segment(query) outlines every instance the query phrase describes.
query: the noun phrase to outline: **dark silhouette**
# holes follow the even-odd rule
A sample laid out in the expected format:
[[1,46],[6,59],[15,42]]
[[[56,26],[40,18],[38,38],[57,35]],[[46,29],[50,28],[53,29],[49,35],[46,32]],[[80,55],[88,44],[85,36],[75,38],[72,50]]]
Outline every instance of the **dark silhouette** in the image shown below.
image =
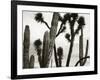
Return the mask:
[[[44,23],[47,27],[50,31],[51,29],[49,26],[46,21],[45,22],[42,14],[43,13],[37,13],[35,17],[35,20],[38,22]],[[56,44],[54,44],[54,54],[56,66],[57,68],[59,66],[58,63],[56,50]],[[61,32],[57,32],[59,33],[55,36],[57,37]],[[65,28],[61,31],[63,32],[65,29]],[[59,17],[59,14],[58,15]],[[58,18],[58,20],[59,20],[59,19]],[[59,30],[60,30],[60,29],[59,28]]]
[[[80,60],[84,57],[83,54],[82,50],[83,52],[82,48],[83,49],[80,44],[79,48],[79,52],[80,50],[79,54],[80,66],[84,66],[87,60],[87,58],[86,58],[82,60]],[[89,56],[88,55],[88,39],[87,41],[85,54],[85,57]]]
[[41,66],[42,68],[45,67],[45,68],[49,66],[48,64],[49,54],[50,56],[49,51],[49,46],[50,40],[50,36],[47,30],[44,34],[43,43],[42,58],[42,62]]
[[28,25],[26,25],[25,28],[24,35],[23,48],[23,68],[29,68],[29,53],[30,41],[30,30]]
[[47,23],[48,22],[44,21],[44,19],[42,13],[37,13],[35,17],[35,20],[38,22],[44,23],[49,29],[50,29],[50,28]]
[[38,59],[40,67],[41,67],[41,63],[42,65],[41,60],[41,47],[42,43],[40,39],[39,39],[35,41],[34,44],[36,51],[37,51]]
[[77,62],[75,65],[76,67],[81,61],[82,60],[83,62],[84,58],[86,60],[88,58],[90,58],[90,56],[87,56],[82,58],[78,61]]
[[58,57],[59,67],[63,66],[62,65],[62,61],[63,53],[63,48],[61,47],[60,46],[57,50]]
[[78,26],[76,30],[74,30],[74,26],[76,21],[77,21],[78,17],[78,14],[76,13],[72,13],[68,16],[70,16],[69,20],[70,30],[71,33],[69,34],[68,32],[65,37],[70,43],[70,46],[68,55],[67,59],[66,66],[69,66],[72,53],[72,51],[74,43],[75,35],[79,33],[80,29],[85,25],[84,18],[82,17],[79,18],[78,22]]

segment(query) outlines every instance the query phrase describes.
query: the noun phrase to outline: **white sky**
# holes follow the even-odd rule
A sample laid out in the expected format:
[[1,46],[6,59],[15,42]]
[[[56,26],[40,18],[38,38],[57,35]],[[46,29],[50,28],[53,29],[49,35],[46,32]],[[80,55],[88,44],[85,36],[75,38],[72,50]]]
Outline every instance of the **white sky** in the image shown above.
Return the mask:
[[[30,37],[31,47],[33,43],[33,42],[38,39],[42,39],[40,40],[43,41],[43,38],[44,32],[48,30],[49,31],[47,27],[46,28],[45,24],[41,23],[43,24],[39,23],[37,23],[34,19],[36,13],[37,13],[39,12],[29,11],[23,11],[23,31],[24,33],[25,25],[29,25],[30,31]],[[69,43],[65,38],[65,34],[68,32],[70,32],[68,23],[66,26],[67,27],[65,32],[59,35],[56,39],[56,43],[57,47],[61,47],[59,46],[63,47],[65,59],[64,60],[65,61],[66,61],[65,58],[66,59],[69,48]],[[82,16],[86,19],[85,20],[86,25],[85,25],[83,30],[84,34],[83,32],[84,37],[83,35],[84,39],[83,43],[84,47],[84,52],[85,54],[86,42],[87,38],[89,41],[89,30],[90,24],[89,20],[90,22],[89,18],[90,20],[90,15],[88,14],[80,13],[77,15]],[[44,19],[48,24],[50,26],[51,26],[51,22],[53,13],[51,12],[40,12],[43,13]],[[72,56],[78,56],[78,53],[77,55],[78,51],[78,47],[79,39],[78,39],[80,34],[78,34],[75,38],[73,52],[74,52]],[[71,64],[73,64],[75,60],[74,59],[73,57],[72,59],[71,59],[73,63]],[[66,13],[61,13],[59,14],[63,15]],[[60,22],[59,21],[58,28],[59,29]],[[77,22],[75,25],[75,29],[77,26]],[[33,55],[33,53],[32,51],[34,50],[31,51]]]

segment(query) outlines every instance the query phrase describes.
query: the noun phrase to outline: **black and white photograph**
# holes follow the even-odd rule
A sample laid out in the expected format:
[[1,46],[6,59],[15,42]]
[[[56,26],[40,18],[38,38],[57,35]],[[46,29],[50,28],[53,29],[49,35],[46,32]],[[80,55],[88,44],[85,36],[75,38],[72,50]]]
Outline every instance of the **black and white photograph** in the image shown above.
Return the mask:
[[90,26],[89,19],[89,14],[81,13],[72,13],[68,12],[64,13],[54,12],[41,12],[27,11],[23,11],[23,32],[23,69],[32,68],[44,68],[61,67],[67,67],[74,66],[72,67],[85,66],[89,66],[90,64],[89,57],[90,59],[89,48],[89,30]]
[[[15,65],[11,66],[16,68],[12,71],[13,74],[20,76],[17,78],[27,78],[34,77],[38,78],[38,74],[41,77],[46,77],[51,75],[55,75],[55,77],[57,73],[59,77],[60,76],[66,75],[66,76],[75,75],[96,74],[96,64],[97,66],[96,59],[97,55],[95,47],[96,47],[96,21],[96,6],[82,5],[67,4],[53,3],[48,3],[39,2],[41,3],[35,2],[27,2],[29,3],[22,1],[21,3],[20,1],[15,3],[18,5],[14,6],[14,1],[12,4],[15,8],[15,12],[17,12],[18,13],[14,13],[14,9],[12,9],[13,11],[12,13],[17,16],[16,17],[12,19],[14,20],[15,18],[16,27],[14,23],[12,24],[17,28],[13,29],[15,28],[11,29],[14,30],[18,33],[13,32],[16,36],[15,35],[13,39],[17,39],[16,46],[17,44],[15,51],[13,52],[18,51],[14,54],[18,57],[15,57],[12,53],[13,59],[12,57],[12,62],[13,64],[15,60]],[[14,73],[13,71],[17,71]],[[73,5],[73,7],[70,6]]]

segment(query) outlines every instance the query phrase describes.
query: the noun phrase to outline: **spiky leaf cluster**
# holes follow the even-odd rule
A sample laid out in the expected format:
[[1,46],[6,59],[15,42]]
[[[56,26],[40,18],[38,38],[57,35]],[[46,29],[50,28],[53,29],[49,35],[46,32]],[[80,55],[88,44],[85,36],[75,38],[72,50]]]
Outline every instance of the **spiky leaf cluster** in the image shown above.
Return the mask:
[[37,13],[35,17],[35,19],[37,22],[41,22],[42,23],[44,21],[42,13]]
[[77,21],[79,25],[85,25],[84,17],[81,16],[78,20],[79,21]]
[[77,22],[78,24],[78,28],[77,28],[75,33],[78,34],[80,29],[84,27],[82,26],[86,24],[85,23],[84,17],[81,16],[78,20]]
[[41,40],[39,39],[38,39],[34,42],[34,46],[37,48],[39,48],[42,44]]

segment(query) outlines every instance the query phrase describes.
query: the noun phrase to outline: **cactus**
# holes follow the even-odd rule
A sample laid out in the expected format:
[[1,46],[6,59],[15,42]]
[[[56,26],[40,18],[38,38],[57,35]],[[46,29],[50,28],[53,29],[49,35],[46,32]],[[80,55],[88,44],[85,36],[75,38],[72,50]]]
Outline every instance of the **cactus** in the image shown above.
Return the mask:
[[33,55],[31,55],[29,64],[29,68],[34,68],[34,65],[35,59]]
[[[37,13],[35,17],[35,20],[38,22],[44,23],[47,27],[50,31],[51,29],[48,24],[44,19],[42,13]],[[62,25],[66,23],[66,19],[64,17],[63,22],[60,26],[58,33],[57,32],[56,37],[58,37],[60,33],[64,32],[66,28],[67,27],[65,27]],[[57,68],[59,66],[58,63],[56,50],[56,44],[54,44],[54,54],[56,66]],[[59,13],[57,13],[58,15],[58,21],[62,21],[62,18]],[[65,15],[65,17],[66,17],[66,16]]]
[[24,36],[23,49],[23,68],[29,68],[29,52],[30,40],[30,30],[28,25],[25,26]]
[[63,49],[64,48],[60,47],[57,49],[58,59],[59,63],[59,67],[63,66],[62,65],[62,59],[63,53]]
[[41,61],[42,67],[48,67],[49,65],[47,63],[49,56],[49,46],[50,40],[50,36],[47,30],[44,35],[43,41],[43,45],[42,56],[42,63]]
[[[80,63],[80,66],[84,66],[87,60],[87,58],[90,58],[90,56],[88,56],[88,40],[87,40],[87,44],[86,45],[85,57],[83,56],[84,55],[79,53],[79,55],[82,55],[79,57],[79,61],[76,62],[75,66],[77,66],[79,62]],[[81,51],[82,49],[80,50]],[[81,43],[80,43],[81,44]],[[81,48],[82,48],[82,47]],[[79,48],[80,49],[80,48]]]
[[[79,59],[83,58],[83,28],[81,28],[81,36],[79,38]],[[83,65],[83,61],[81,59],[80,64],[81,67]]]
[[[86,51],[85,52],[85,57],[89,56],[88,55],[88,45],[89,43],[87,39]],[[87,59],[88,58],[84,59],[83,64],[84,66],[85,64],[87,60]]]
[[42,65],[41,60],[42,62],[41,57],[41,54],[42,56],[41,51],[41,47],[42,43],[40,39],[37,39],[34,43],[35,48],[37,52],[38,59],[40,67],[41,67],[41,63]]
[[54,12],[51,24],[50,33],[49,33],[46,31],[44,35],[43,46],[42,60],[43,67],[49,67],[49,65],[52,54],[54,46],[56,35],[58,23],[58,17],[59,19],[58,13]]
[[56,35],[58,23],[59,15],[56,11],[55,13],[54,11],[52,20],[51,25],[50,34],[50,38],[49,51],[49,56],[47,64],[49,64],[52,54],[54,46]]

